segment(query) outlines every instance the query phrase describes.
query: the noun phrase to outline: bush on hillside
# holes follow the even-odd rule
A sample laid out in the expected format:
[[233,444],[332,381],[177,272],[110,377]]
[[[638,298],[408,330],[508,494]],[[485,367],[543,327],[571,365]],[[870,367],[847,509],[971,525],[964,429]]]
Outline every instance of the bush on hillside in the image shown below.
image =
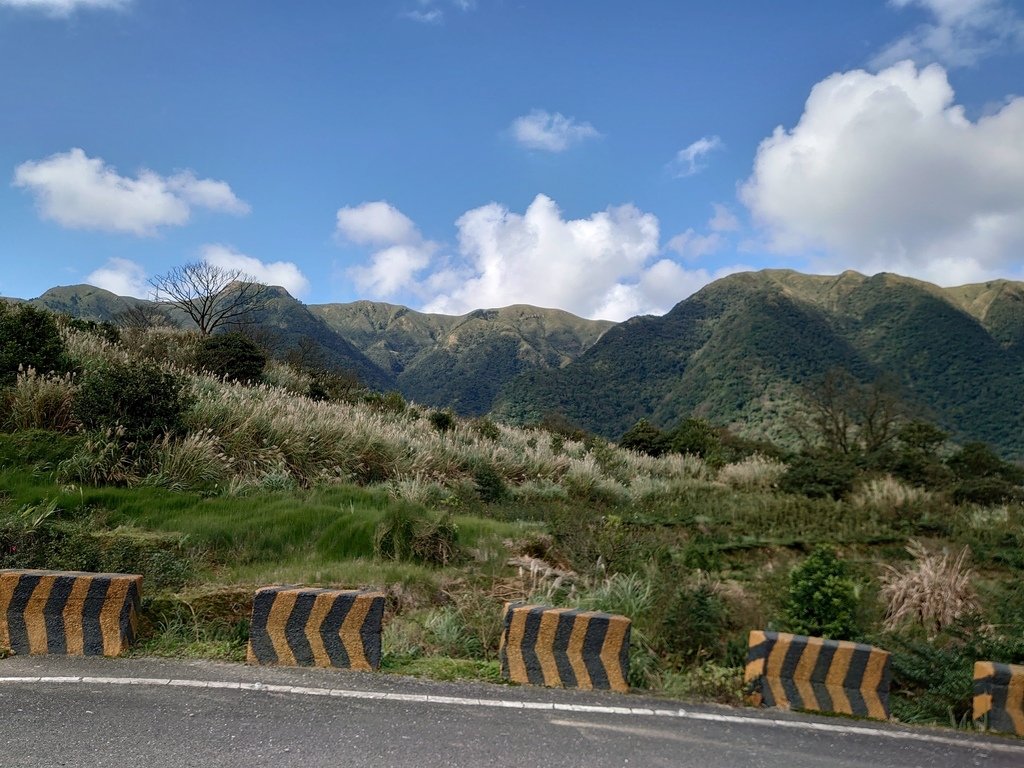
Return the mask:
[[204,337],[196,353],[195,364],[197,368],[214,374],[229,381],[250,382],[259,380],[267,363],[267,355],[254,341],[239,333],[234,332]]
[[155,366],[139,363],[110,363],[86,372],[83,376],[74,403],[75,416],[86,429],[94,431],[119,430],[127,442],[149,442],[165,434],[179,434],[184,431],[183,416],[190,403],[183,378],[164,372]]
[[668,435],[652,425],[645,419],[640,419],[633,427],[623,434],[619,442],[620,447],[649,455],[655,457],[661,456],[669,450],[671,441]]
[[780,490],[791,493],[804,495],[813,498],[830,498],[838,500],[851,491],[857,476],[857,467],[846,458],[839,455],[802,455],[793,458],[789,463],[789,468],[779,481]]
[[26,371],[31,367],[41,374],[66,371],[69,367],[65,348],[56,320],[52,314],[24,304],[11,307],[0,300],[0,386],[7,386],[15,383],[19,370]]
[[819,636],[837,640],[849,640],[857,633],[856,618],[858,610],[858,600],[855,585],[849,574],[847,566],[830,547],[818,547],[790,573],[786,612],[787,630],[802,635]]
[[376,529],[374,536],[374,550],[377,557],[388,560],[417,562],[435,565],[447,565],[457,558],[459,550],[457,529],[449,514],[433,515],[420,508],[409,505],[400,504],[391,507]]

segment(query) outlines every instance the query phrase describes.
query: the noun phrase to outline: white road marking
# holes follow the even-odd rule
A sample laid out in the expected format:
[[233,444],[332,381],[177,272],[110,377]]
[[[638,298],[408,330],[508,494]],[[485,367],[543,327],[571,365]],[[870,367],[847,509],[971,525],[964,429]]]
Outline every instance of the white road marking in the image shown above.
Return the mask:
[[[282,685],[274,684],[156,678],[72,676],[19,676],[15,677],[0,677],[0,684],[63,684],[183,687],[262,692],[306,696],[326,696],[368,700],[380,700],[467,707],[498,708],[665,718],[856,735],[948,745],[964,749],[1024,755],[1024,744],[953,737],[868,726],[780,719],[674,709],[658,709],[493,699],[486,699]],[[572,721],[552,721],[556,724],[568,724]]]

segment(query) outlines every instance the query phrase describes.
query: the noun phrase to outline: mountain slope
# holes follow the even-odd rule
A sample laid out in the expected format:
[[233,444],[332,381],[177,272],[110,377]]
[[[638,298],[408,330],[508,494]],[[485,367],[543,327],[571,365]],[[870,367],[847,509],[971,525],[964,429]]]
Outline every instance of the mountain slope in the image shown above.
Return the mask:
[[1024,456],[1024,358],[1019,341],[1024,337],[1024,290],[1016,283],[944,289],[916,280],[885,274],[868,277],[850,272],[835,277],[808,276],[789,271],[770,270],[729,276],[705,287],[662,317],[636,318],[613,329],[571,365],[545,376],[528,375],[511,382],[498,399],[496,413],[516,421],[527,421],[551,409],[600,434],[615,438],[642,416],[663,427],[695,414],[750,435],[786,439],[788,415],[800,409],[805,388],[833,366],[842,366],[865,382],[887,373],[896,376],[908,409],[934,420],[961,439],[984,439],[1012,456]]
[[527,371],[557,369],[577,358],[614,324],[609,322],[585,320],[563,311],[516,305],[499,309],[477,310],[462,316],[420,313],[400,306],[361,300],[353,303],[310,306],[310,310],[330,324],[333,329],[350,340],[378,365],[395,374],[398,388],[406,397],[425,404],[451,408],[464,415],[479,415],[489,411],[498,392],[507,382]]
[[[294,298],[282,287],[269,287],[267,306],[258,319],[259,337],[278,356],[283,356],[303,343],[307,348],[307,356],[312,357],[318,365],[331,369],[354,373],[364,385],[380,389],[388,389],[396,386],[393,377],[380,368],[355,347],[332,330],[324,321],[312,314],[306,306]],[[128,297],[122,297],[108,291],[88,285],[74,285],[53,288],[27,303],[54,312],[100,322],[116,321],[120,315],[133,306],[157,306],[154,302]],[[193,324],[182,311],[169,312],[186,329]]]

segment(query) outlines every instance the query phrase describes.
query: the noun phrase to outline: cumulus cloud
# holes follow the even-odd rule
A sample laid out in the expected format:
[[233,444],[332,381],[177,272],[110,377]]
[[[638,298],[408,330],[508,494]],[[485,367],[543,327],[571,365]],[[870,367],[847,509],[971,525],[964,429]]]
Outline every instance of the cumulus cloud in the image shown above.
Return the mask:
[[68,228],[123,232],[143,236],[154,235],[160,227],[184,225],[188,220],[193,206],[238,215],[249,213],[249,206],[236,197],[226,182],[200,178],[189,170],[167,177],[143,168],[135,178],[122,176],[101,158],[89,158],[81,148],[73,148],[69,152],[55,154],[43,160],[24,162],[15,169],[14,186],[26,189],[34,196],[41,216]]
[[384,245],[406,244],[418,242],[421,237],[416,225],[396,207],[385,201],[365,202],[355,207],[343,207],[337,211],[337,234],[345,239],[357,244]]
[[201,258],[207,263],[226,270],[238,270],[260,282],[270,285],[283,287],[290,295],[300,297],[309,290],[310,285],[308,280],[294,263],[281,261],[268,263],[239,252],[230,246],[221,244],[206,244],[201,250]]
[[120,258],[111,258],[102,267],[95,270],[85,277],[85,283],[107,290],[120,296],[130,296],[138,298],[146,298],[151,291],[147,283],[146,272],[142,266],[131,260]]
[[0,0],[0,6],[4,6],[19,9],[38,10],[54,16],[67,16],[80,9],[121,9],[130,5],[133,0]]
[[740,190],[741,197],[766,232],[769,247],[781,253],[818,253],[820,265],[909,274],[946,284],[984,279],[1019,268],[1024,238],[1024,98],[1014,98],[993,113],[972,122],[957,103],[943,67],[934,64],[919,70],[909,61],[874,74],[859,70],[832,75],[813,87],[798,124],[789,131],[780,126],[759,146],[752,174]]
[[890,0],[890,4],[898,9],[917,8],[927,12],[932,21],[920,25],[908,34],[891,43],[874,57],[872,64],[878,69],[906,59],[922,64],[939,62],[951,67],[975,65],[979,60],[1002,49],[1024,45],[1024,20],[1005,0]]
[[740,229],[740,222],[734,213],[726,206],[719,203],[713,203],[714,214],[708,223],[709,228],[715,232],[731,232]]
[[360,290],[376,297],[389,298],[415,285],[417,273],[430,265],[431,258],[438,249],[438,245],[424,238],[412,220],[387,201],[375,201],[338,209],[336,234],[343,239],[356,244],[374,246],[378,249],[372,254],[369,265],[351,268],[348,273]]
[[719,136],[707,136],[699,139],[679,151],[668,165],[669,170],[677,179],[694,175],[705,169],[707,165],[707,156],[712,152],[724,146]]
[[[456,253],[447,253],[438,243],[426,240],[405,215],[385,203],[368,203],[341,211],[360,212],[358,223],[374,222],[374,226],[346,225],[360,242],[378,247],[363,264],[347,270],[358,287],[374,298],[389,298],[399,294],[417,298],[425,311],[459,315],[475,309],[522,303],[561,308],[585,317],[621,320],[639,314],[661,314],[714,278],[746,268],[738,265],[717,270],[688,269],[666,255],[660,244],[660,228],[658,218],[631,205],[614,206],[581,219],[566,219],[554,201],[545,195],[538,195],[522,215],[494,202],[465,212],[456,222],[458,245]],[[726,220],[727,209],[718,205],[710,222]],[[722,244],[724,235],[714,232],[707,236]],[[393,222],[394,226],[376,226],[381,221]]]
[[542,110],[534,110],[527,114],[516,118],[509,129],[513,137],[522,147],[556,153],[565,151],[572,146],[588,139],[597,138],[602,135],[589,123],[578,122],[573,118],[568,118],[559,113],[552,113]]

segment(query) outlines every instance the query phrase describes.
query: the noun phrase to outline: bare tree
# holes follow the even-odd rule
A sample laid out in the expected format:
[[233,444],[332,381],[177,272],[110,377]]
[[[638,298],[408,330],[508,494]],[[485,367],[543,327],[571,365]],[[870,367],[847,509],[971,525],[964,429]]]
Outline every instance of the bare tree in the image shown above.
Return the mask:
[[124,310],[116,314],[112,319],[115,325],[127,330],[144,330],[159,327],[177,327],[181,324],[172,317],[162,308],[156,304],[139,302],[131,304]]
[[807,440],[808,435],[801,431],[801,436],[809,443],[820,441],[829,452],[847,454],[858,452],[872,453],[881,449],[894,440],[898,429],[906,417],[906,408],[900,396],[898,381],[892,375],[884,374],[867,384],[860,382],[842,367],[833,367],[804,391],[805,401],[810,408],[811,435],[818,440]]
[[268,286],[258,282],[251,276],[238,269],[227,269],[202,261],[176,267],[164,275],[157,276],[149,281],[153,288],[156,301],[172,305],[182,310],[194,321],[202,335],[208,336],[219,326],[240,324],[250,321],[254,314],[265,307],[270,297]]

